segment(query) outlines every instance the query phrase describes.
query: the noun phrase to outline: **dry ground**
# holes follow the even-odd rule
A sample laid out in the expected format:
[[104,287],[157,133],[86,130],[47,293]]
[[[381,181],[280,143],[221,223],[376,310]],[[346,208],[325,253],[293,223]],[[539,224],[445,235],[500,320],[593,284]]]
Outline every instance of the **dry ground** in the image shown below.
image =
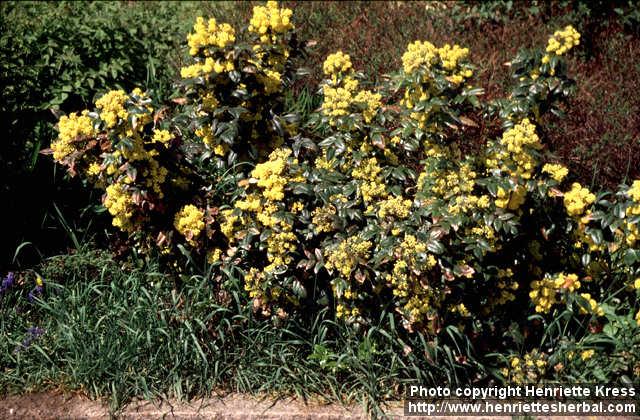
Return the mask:
[[[189,403],[170,401],[152,403],[145,401],[138,401],[128,404],[116,417],[122,419],[154,419],[158,418],[181,419],[282,419],[293,420],[316,419],[320,420],[347,419],[367,419],[366,415],[359,406],[344,407],[336,404],[324,405],[313,403],[305,404],[299,400],[287,399],[277,401],[267,400],[260,400],[254,397],[240,394],[233,394],[222,397],[196,401]],[[19,396],[11,396],[0,398],[0,419],[109,419],[114,417],[110,413],[107,405],[89,399],[79,394],[64,395],[60,393],[35,393]],[[387,412],[391,418],[403,418],[402,402],[392,403]],[[512,419],[506,416],[484,417],[457,417],[469,420],[498,419]],[[597,419],[592,417],[557,417],[564,420]],[[617,416],[608,419],[623,420],[633,418]],[[539,420],[547,420],[552,417],[538,417]],[[428,418],[426,417],[410,417],[415,420]],[[453,419],[453,417],[430,417],[432,418]],[[608,417],[596,417],[601,420]]]

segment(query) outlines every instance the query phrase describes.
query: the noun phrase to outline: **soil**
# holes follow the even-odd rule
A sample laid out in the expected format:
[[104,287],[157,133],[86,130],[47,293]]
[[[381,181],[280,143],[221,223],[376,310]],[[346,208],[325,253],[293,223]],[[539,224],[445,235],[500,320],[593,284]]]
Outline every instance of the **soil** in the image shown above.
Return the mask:
[[[346,419],[365,419],[369,418],[359,406],[345,407],[335,404],[327,405],[308,403],[293,399],[287,399],[276,401],[258,399],[249,395],[233,394],[222,397],[194,401],[189,403],[172,401],[159,401],[154,403],[146,401],[135,401],[127,405],[116,415],[111,414],[107,405],[80,395],[56,393],[34,393],[18,396],[7,396],[0,399],[0,419],[86,419],[99,420],[112,418],[127,419],[167,418],[172,419],[223,419],[227,420],[246,419],[283,419],[292,420],[317,419],[321,420]],[[402,417],[402,403],[391,404],[388,414],[394,418]],[[482,417],[469,417],[469,419],[480,420]]]
[[[45,392],[13,396],[0,397],[0,419],[85,419],[98,420],[115,418],[122,419],[222,419],[226,420],[247,419],[327,420],[340,419],[367,419],[366,413],[358,406],[344,407],[336,404],[324,405],[316,403],[305,403],[297,399],[266,400],[243,394],[233,394],[222,397],[199,400],[190,402],[164,401],[151,402],[142,400],[131,402],[115,415],[109,411],[108,405],[81,395]],[[391,403],[387,413],[390,418],[403,418],[402,402]],[[499,419],[507,420],[512,417],[476,417],[458,417],[458,419],[474,420]],[[591,419],[595,417],[557,417],[564,420]],[[599,417],[621,420],[634,417]],[[455,417],[429,417],[435,419],[452,419]],[[414,420],[427,419],[427,417],[409,417]],[[538,417],[538,420],[548,420],[552,417]]]

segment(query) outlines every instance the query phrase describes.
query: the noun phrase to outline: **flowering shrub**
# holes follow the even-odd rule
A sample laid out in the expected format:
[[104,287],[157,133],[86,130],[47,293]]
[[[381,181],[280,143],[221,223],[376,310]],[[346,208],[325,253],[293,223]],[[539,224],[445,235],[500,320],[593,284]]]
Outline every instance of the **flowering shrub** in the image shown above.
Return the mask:
[[[515,349],[516,340],[503,334],[514,327],[531,330],[526,353],[510,356],[502,373],[506,380],[533,381],[545,376],[561,345],[552,339],[540,350],[541,325],[568,311],[578,324],[600,328],[613,313],[640,322],[635,293],[640,277],[640,179],[614,193],[595,193],[577,183],[569,184],[570,173],[562,164],[550,162],[538,128],[546,112],[559,114],[574,82],[568,78],[564,55],[579,43],[580,35],[570,26],[552,35],[546,50],[521,51],[511,64],[515,86],[509,98],[482,103],[482,89],[471,84],[474,71],[467,48],[417,41],[410,44],[402,57],[402,68],[381,87],[370,87],[343,51],[328,56],[324,64],[323,103],[304,126],[297,126],[295,116],[283,114],[284,93],[295,75],[295,61],[304,46],[296,40],[290,11],[272,2],[256,7],[247,31],[241,34],[228,24],[199,18],[187,40],[194,63],[182,69],[187,102],[170,122],[149,106],[145,93],[113,91],[96,101],[96,111],[61,118],[59,139],[52,145],[54,158],[105,191],[103,202],[118,229],[130,233],[140,249],[165,254],[181,271],[180,254],[208,263],[213,280],[240,278],[255,311],[275,319],[303,315],[313,308],[331,306],[343,322],[365,327],[376,320],[382,310],[391,310],[408,333],[418,332],[434,336],[453,325],[481,349]],[[504,131],[473,156],[463,152],[468,128],[478,126],[477,118],[500,118]]]

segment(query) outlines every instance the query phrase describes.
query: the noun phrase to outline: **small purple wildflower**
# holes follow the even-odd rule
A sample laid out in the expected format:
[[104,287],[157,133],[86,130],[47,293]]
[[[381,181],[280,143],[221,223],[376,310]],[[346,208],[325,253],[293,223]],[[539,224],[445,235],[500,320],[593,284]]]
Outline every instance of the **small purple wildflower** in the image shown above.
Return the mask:
[[30,303],[34,301],[36,296],[41,296],[43,292],[44,288],[44,284],[42,279],[39,275],[36,280],[36,287],[31,291],[29,293],[27,298]]
[[20,346],[17,347],[14,352],[16,353],[29,347],[33,342],[35,340],[44,334],[45,330],[39,327],[30,327],[27,331],[27,335],[24,339]]
[[15,281],[15,276],[13,272],[9,272],[0,285],[0,295],[3,294],[14,285]]

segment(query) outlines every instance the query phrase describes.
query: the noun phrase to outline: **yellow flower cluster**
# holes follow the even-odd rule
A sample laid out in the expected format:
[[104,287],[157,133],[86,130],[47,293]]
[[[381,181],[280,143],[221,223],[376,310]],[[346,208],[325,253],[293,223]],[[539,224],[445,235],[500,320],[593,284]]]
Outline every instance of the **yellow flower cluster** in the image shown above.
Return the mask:
[[168,143],[172,138],[172,137],[171,133],[167,130],[154,130],[152,139],[151,143],[159,143],[166,147]]
[[[235,31],[233,27],[226,23],[218,24],[215,18],[211,18],[205,23],[204,17],[197,17],[193,28],[194,32],[187,35],[188,44],[190,48],[189,52],[193,56],[197,55],[201,49],[208,47],[216,47],[221,49],[235,42]],[[208,56],[208,50],[203,53]]]
[[220,156],[224,156],[229,149],[228,145],[224,143],[217,143],[215,139],[212,131],[210,126],[206,126],[195,130],[195,134],[213,151],[215,155]]
[[376,156],[363,161],[353,169],[351,174],[354,179],[361,180],[360,187],[360,192],[365,203],[368,204],[372,202],[377,198],[383,198],[387,196],[386,188],[379,174],[383,169],[379,166]]
[[547,45],[546,52],[560,56],[568,51],[575,46],[579,45],[580,41],[580,34],[570,25],[561,30],[556,31],[549,40]]
[[249,296],[254,299],[264,297],[262,289],[263,282],[264,278],[264,274],[259,270],[255,268],[252,268],[245,274],[244,279],[245,285],[244,287],[247,292],[249,292]]
[[554,180],[561,183],[568,174],[568,169],[562,165],[558,164],[548,164],[543,165],[542,172],[550,175]]
[[253,15],[250,21],[249,30],[259,35],[261,42],[275,41],[276,34],[282,34],[294,28],[291,19],[293,13],[291,9],[285,8],[278,8],[278,1],[268,1],[266,6],[255,6],[253,10]]
[[335,229],[333,225],[333,219],[336,213],[336,209],[333,205],[329,204],[322,207],[319,207],[314,210],[312,214],[312,222],[315,227],[315,231],[318,233],[329,232],[333,231]]
[[595,200],[595,195],[586,188],[581,186],[579,183],[573,183],[570,190],[564,194],[564,204],[568,214],[575,217],[583,215],[587,206],[591,205]]
[[498,275],[499,280],[497,284],[497,289],[499,293],[496,298],[491,301],[492,305],[503,305],[511,301],[515,300],[515,296],[512,292],[519,289],[519,285],[517,281],[507,281],[505,280],[513,277],[513,271],[509,268],[505,270],[499,270]]
[[102,170],[101,165],[96,162],[94,162],[90,164],[87,170],[87,174],[93,176],[98,176],[101,172]]
[[580,313],[583,314],[593,313],[599,316],[604,316],[604,310],[600,307],[595,299],[588,293],[581,293],[580,296],[585,299],[588,303],[588,309],[580,308]]
[[583,361],[585,361],[591,359],[595,354],[595,350],[593,349],[588,349],[583,351],[582,351],[580,356]]
[[284,227],[286,231],[274,233],[267,240],[267,259],[269,260],[270,264],[264,268],[265,273],[271,273],[280,266],[284,266],[288,265],[292,262],[292,258],[288,253],[296,251],[297,245],[296,247],[297,237],[291,230],[291,225],[285,225]]
[[215,248],[207,254],[207,261],[209,264],[213,264],[221,260],[222,254],[222,250],[219,248]]
[[495,205],[500,208],[505,208],[511,210],[517,210],[524,203],[526,199],[526,195],[527,191],[522,185],[516,185],[514,188],[508,191],[501,187],[498,187],[497,192],[497,198],[495,201]]
[[342,278],[347,279],[350,277],[351,273],[359,263],[368,260],[369,256],[369,252],[372,246],[372,242],[363,240],[358,236],[352,236],[341,242],[334,250],[330,251],[326,259],[326,268],[331,271],[336,270]]
[[381,94],[372,92],[368,90],[362,90],[354,97],[354,102],[359,103],[363,103],[367,105],[363,112],[363,117],[366,123],[370,123],[373,119],[381,105]]
[[347,115],[350,107],[354,100],[358,86],[358,81],[351,77],[345,77],[339,84],[335,85],[327,84],[323,86],[323,93],[324,97],[322,105],[322,112],[326,115],[332,117],[330,121],[334,122],[334,118]]
[[420,241],[413,235],[405,234],[403,241],[397,250],[396,249],[397,254],[403,258],[411,265],[412,269],[419,270],[428,270],[434,267],[437,263],[437,261],[433,255],[429,254],[426,259],[422,260],[418,258],[418,254],[424,254],[427,250],[427,246],[425,242]]
[[[394,263],[392,273],[387,274],[386,279],[393,289],[393,295],[399,297],[407,297],[409,294],[409,267],[407,263],[403,260],[399,260]],[[428,308],[428,305],[425,307]]]
[[464,303],[460,303],[451,307],[450,310],[453,313],[457,313],[462,317],[466,318],[471,317],[471,313],[468,309]]
[[506,379],[517,384],[528,383],[534,383],[536,382],[545,375],[546,369],[548,363],[544,354],[535,350],[524,355],[524,358],[514,356],[509,359],[508,367],[502,368],[501,372]]
[[82,114],[72,113],[67,116],[62,116],[59,121],[58,127],[59,131],[58,137],[56,141],[52,142],[51,147],[54,159],[59,162],[77,149],[72,142],[83,136],[92,136],[95,134],[92,121],[87,115],[88,111],[84,110]]
[[379,203],[378,213],[378,217],[382,219],[388,216],[395,217],[393,216],[403,219],[408,217],[412,204],[412,200],[405,199],[401,196],[394,196],[394,197],[384,200]]
[[220,212],[220,229],[224,236],[228,239],[230,243],[233,243],[235,239],[234,234],[235,226],[237,222],[242,222],[242,219],[236,214],[234,214],[234,209],[225,209]]
[[423,66],[429,69],[433,65],[439,62],[442,67],[448,75],[447,80],[456,85],[462,83],[465,78],[471,77],[473,73],[470,69],[464,69],[456,72],[461,62],[468,57],[469,52],[468,48],[462,48],[457,45],[453,45],[445,44],[442,48],[437,48],[428,41],[416,41],[409,44],[406,51],[402,57],[403,68],[406,74],[411,74],[416,70]]
[[[632,202],[626,209],[626,216],[631,217],[640,215],[640,180],[634,180],[627,193]],[[640,223],[632,224],[628,217],[624,222],[623,226],[625,230],[625,240],[628,246],[634,246],[636,242],[640,237]]]
[[97,109],[101,110],[100,117],[106,124],[107,128],[112,128],[118,123],[118,119],[125,119],[128,117],[128,113],[124,106],[127,99],[126,91],[120,90],[114,90],[107,93],[97,100],[95,104]]
[[358,316],[360,313],[359,309],[357,307],[349,308],[347,305],[343,304],[340,304],[336,305],[336,317],[339,318],[345,318]]
[[634,180],[631,186],[627,192],[627,194],[631,199],[635,203],[629,206],[626,211],[626,216],[636,216],[640,215],[640,180]]
[[538,281],[533,281],[531,284],[531,290],[529,294],[530,297],[535,306],[536,312],[543,313],[548,313],[553,305],[558,303],[557,296],[557,292],[564,291],[569,292],[573,292],[580,288],[581,284],[577,275],[560,273],[554,278],[548,278]]
[[160,165],[158,161],[152,157],[156,154],[149,152],[149,156],[147,158],[147,167],[142,169],[141,173],[145,179],[145,185],[152,190],[157,194],[159,198],[163,198],[164,194],[161,188],[165,181],[168,174],[168,169]]
[[352,64],[349,55],[345,54],[341,51],[329,55],[326,59],[323,64],[323,70],[325,75],[335,75],[338,73],[344,73],[352,69]]
[[214,59],[211,57],[206,57],[204,62],[196,63],[186,67],[181,68],[181,77],[184,79],[195,78],[201,76],[205,76],[214,73],[218,74],[231,71],[235,68],[233,61],[227,60]]
[[120,183],[116,183],[109,185],[106,189],[106,193],[104,199],[104,205],[113,217],[112,225],[124,231],[130,231],[134,228],[130,220],[133,215],[133,201],[131,195],[125,190],[125,186]]
[[527,117],[518,124],[504,132],[502,137],[499,142],[500,147],[498,152],[487,160],[486,164],[488,168],[495,168],[508,173],[513,177],[520,177],[524,179],[531,179],[537,162],[531,151],[541,149],[542,145],[538,136],[535,131],[535,125],[530,122]]
[[[469,193],[472,191],[475,185],[476,173],[468,162],[463,162],[459,168],[443,171],[425,171],[420,174],[418,180],[418,185],[430,192],[433,195],[444,199],[448,199]],[[446,159],[445,156],[438,156],[433,159]]]
[[627,192],[627,193],[631,199],[637,203],[640,203],[640,180],[634,180],[631,186]]
[[355,103],[365,105],[362,114],[364,121],[368,123],[372,121],[381,105],[382,96],[380,94],[367,90],[358,91],[358,82],[352,75],[353,71],[351,61],[348,55],[339,51],[328,56],[323,65],[324,73],[331,76],[331,80],[323,86],[323,92],[324,98],[321,110],[326,115],[330,117],[329,121],[331,125],[335,125],[337,117],[348,115],[350,112],[350,107]]
[[265,93],[268,95],[279,91],[282,85],[281,77],[281,73],[277,71],[268,69],[263,69],[264,74],[259,74],[258,78],[263,85],[265,89]]
[[287,159],[291,153],[290,149],[283,148],[273,151],[270,155],[268,161],[257,165],[251,173],[251,176],[257,180],[257,185],[264,189],[263,196],[269,200],[278,201],[284,199],[284,188],[287,182],[286,178],[281,175],[286,167]]
[[416,41],[409,44],[406,51],[402,57],[402,62],[405,73],[410,74],[421,66],[426,65],[427,67],[431,66],[433,59],[437,57],[438,50],[434,45],[427,41]]
[[194,205],[189,204],[184,206],[175,216],[174,221],[174,226],[176,230],[184,236],[189,244],[196,247],[196,239],[205,227],[204,218],[204,212]]
[[406,300],[403,307],[409,318],[409,324],[425,322],[426,316],[438,301],[435,290],[425,287],[421,281],[419,275],[427,272],[436,265],[437,261],[433,255],[429,254],[426,258],[422,257],[427,251],[427,244],[419,240],[414,235],[407,234],[395,251],[396,261],[393,266],[392,272],[386,276],[386,280],[393,290],[393,295]]
[[462,48],[457,45],[450,46],[449,44],[445,44],[444,46],[438,49],[438,54],[442,61],[443,67],[447,70],[454,70],[457,66],[459,61],[463,60],[468,56],[469,52],[468,48]]

